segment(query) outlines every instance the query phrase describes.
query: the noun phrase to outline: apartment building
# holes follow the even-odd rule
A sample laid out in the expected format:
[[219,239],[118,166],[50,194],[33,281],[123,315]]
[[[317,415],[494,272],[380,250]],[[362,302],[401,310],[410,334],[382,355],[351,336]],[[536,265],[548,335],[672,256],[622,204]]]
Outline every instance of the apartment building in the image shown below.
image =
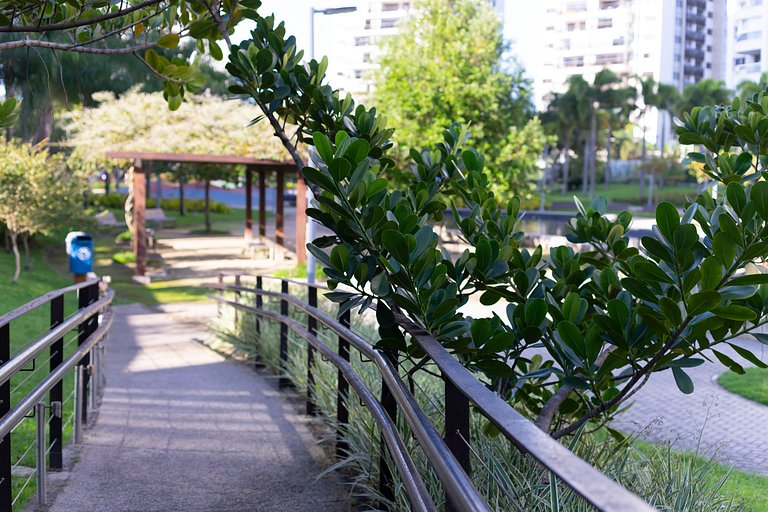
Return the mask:
[[761,74],[768,71],[768,63],[763,57],[768,55],[768,2],[763,0],[732,0],[729,8],[728,47],[728,66],[727,83],[730,88],[734,88],[744,81],[750,81],[759,82]]
[[[330,59],[335,59],[344,64],[337,67],[333,78],[334,85],[347,92],[362,94],[369,92],[373,86],[371,79],[371,72],[376,68],[381,42],[388,37],[398,33],[400,22],[410,14],[412,1],[408,0],[357,0],[350,3],[356,7],[357,28],[351,33],[351,44],[339,47],[340,55],[329,55]],[[499,13],[503,21],[504,11],[504,0],[489,0]]]
[[[543,0],[541,17],[543,30],[541,63],[534,74],[537,106],[543,109],[552,93],[564,91],[568,77],[579,74],[589,81],[603,68],[608,68],[627,81],[634,76],[653,76],[657,81],[676,85],[679,89],[708,77],[725,79],[726,65],[725,42],[727,29],[725,0]],[[648,137],[653,141],[657,136],[658,116],[652,112]],[[665,122],[668,131],[672,123]]]

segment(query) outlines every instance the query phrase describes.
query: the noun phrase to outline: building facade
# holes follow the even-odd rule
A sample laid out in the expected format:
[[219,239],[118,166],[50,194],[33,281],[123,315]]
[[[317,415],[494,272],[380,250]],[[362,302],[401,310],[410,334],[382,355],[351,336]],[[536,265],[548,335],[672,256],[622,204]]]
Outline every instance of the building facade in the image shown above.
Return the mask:
[[768,64],[762,56],[768,56],[768,1],[760,0],[732,0],[729,8],[728,53],[728,66],[727,83],[730,88],[736,88],[742,81],[750,81],[759,82],[761,74],[768,71]]
[[[543,0],[541,8],[543,54],[541,64],[534,73],[537,107],[544,109],[552,93],[565,91],[568,77],[580,74],[590,82],[598,71],[607,67],[630,84],[632,77],[654,77],[657,81],[674,85],[681,90],[686,86],[706,78],[726,79],[726,0]],[[669,140],[670,119],[661,119],[657,113],[651,112],[648,119],[648,140],[659,140],[661,128],[666,131],[665,140]]]
[[[344,55],[329,55],[330,59],[343,64],[337,67],[333,78],[335,86],[346,92],[365,94],[372,90],[372,72],[376,68],[381,44],[386,38],[398,33],[400,22],[410,14],[412,1],[408,0],[356,0],[350,3],[356,7],[355,18],[355,27],[350,33],[351,42],[338,48]],[[504,0],[489,0],[493,5],[503,20],[504,12]]]

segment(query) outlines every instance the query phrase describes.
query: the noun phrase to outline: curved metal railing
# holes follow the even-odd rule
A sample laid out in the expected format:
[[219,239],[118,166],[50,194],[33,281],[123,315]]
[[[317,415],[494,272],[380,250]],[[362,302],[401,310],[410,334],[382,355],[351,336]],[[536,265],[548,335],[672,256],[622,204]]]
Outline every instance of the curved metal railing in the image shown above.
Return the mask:
[[[46,500],[47,469],[61,470],[63,465],[62,453],[64,421],[62,412],[64,403],[63,380],[68,373],[75,368],[75,385],[71,396],[74,402],[74,410],[70,419],[73,423],[75,442],[80,442],[82,428],[88,417],[88,402],[84,399],[90,392],[90,408],[97,407],[102,378],[100,344],[108,332],[113,319],[113,313],[108,308],[114,297],[114,292],[100,279],[92,279],[42,295],[0,317],[0,510],[11,511],[21,491],[14,498],[13,483],[13,471],[31,449],[35,448],[35,468],[22,487],[22,491],[34,476],[36,480],[38,504],[44,505]],[[12,356],[12,325],[29,313],[46,305],[50,305],[50,329],[36,339],[21,347]],[[22,397],[12,397],[11,379],[25,371],[36,372],[42,370],[34,365],[38,358],[45,357],[45,349],[50,350],[47,360],[49,364],[48,372]],[[12,457],[12,433],[31,412],[35,419],[35,440],[14,465]],[[77,292],[78,306],[73,313],[65,317],[65,295]],[[66,346],[75,341],[77,345],[65,359]],[[73,332],[70,342],[65,345],[65,336]],[[32,369],[26,368],[32,362]]]
[[[317,292],[328,288],[299,281],[255,275],[256,287],[243,286],[242,276],[234,275],[234,283],[226,283],[222,273],[217,284],[206,285],[220,293],[210,298],[237,311],[280,322],[280,352],[281,370],[287,365],[287,328],[308,342],[308,411],[314,411],[312,381],[313,351],[318,351],[339,370],[339,404],[344,398],[342,377],[358,394],[382,432],[382,436],[409,497],[414,510],[434,510],[435,506],[394,425],[399,410],[443,487],[446,497],[446,511],[491,511],[469,476],[470,404],[497,427],[501,433],[521,451],[530,455],[598,510],[607,512],[650,511],[655,509],[554,440],[487,388],[432,337],[404,317],[397,318],[398,324],[417,341],[441,372],[445,385],[445,437],[440,435],[401,378],[391,358],[350,329],[348,311],[337,320],[318,308]],[[382,397],[378,402],[349,364],[349,346],[353,347],[375,364],[382,378]],[[339,352],[335,352],[316,336],[317,322],[339,336]],[[289,283],[307,288],[308,304],[289,293]],[[308,323],[304,326],[288,314],[288,304],[307,315]],[[394,494],[385,487],[390,484],[382,461],[379,486],[385,496]],[[263,297],[280,300],[280,314],[263,308]],[[263,289],[263,279],[280,280],[280,292]],[[254,306],[240,300],[243,293],[255,295]],[[224,291],[235,293],[235,299],[224,297]]]

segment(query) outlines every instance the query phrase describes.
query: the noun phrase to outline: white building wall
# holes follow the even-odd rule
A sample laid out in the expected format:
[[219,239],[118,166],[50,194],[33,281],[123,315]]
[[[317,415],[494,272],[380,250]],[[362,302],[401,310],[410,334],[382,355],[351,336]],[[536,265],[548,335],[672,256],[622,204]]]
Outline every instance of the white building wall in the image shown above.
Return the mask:
[[727,77],[727,85],[734,90],[740,83],[747,80],[758,82],[762,73],[768,71],[768,17],[768,1],[760,0],[731,0],[729,6],[729,20],[727,31],[728,50],[726,59]]

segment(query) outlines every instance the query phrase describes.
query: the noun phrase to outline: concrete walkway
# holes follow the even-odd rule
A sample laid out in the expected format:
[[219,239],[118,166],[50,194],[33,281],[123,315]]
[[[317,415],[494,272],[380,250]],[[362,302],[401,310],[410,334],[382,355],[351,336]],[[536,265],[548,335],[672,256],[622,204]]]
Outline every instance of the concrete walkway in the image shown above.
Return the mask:
[[346,511],[348,498],[341,483],[335,477],[317,478],[327,460],[308,430],[307,420],[283,400],[272,384],[241,363],[227,360],[195,341],[206,336],[202,323],[210,317],[211,305],[184,305],[158,311],[139,305],[115,306],[117,315],[107,344],[107,386],[96,426],[87,433],[77,462],[63,491],[58,494],[50,510],[59,512],[158,511],[212,512],[217,511]]

